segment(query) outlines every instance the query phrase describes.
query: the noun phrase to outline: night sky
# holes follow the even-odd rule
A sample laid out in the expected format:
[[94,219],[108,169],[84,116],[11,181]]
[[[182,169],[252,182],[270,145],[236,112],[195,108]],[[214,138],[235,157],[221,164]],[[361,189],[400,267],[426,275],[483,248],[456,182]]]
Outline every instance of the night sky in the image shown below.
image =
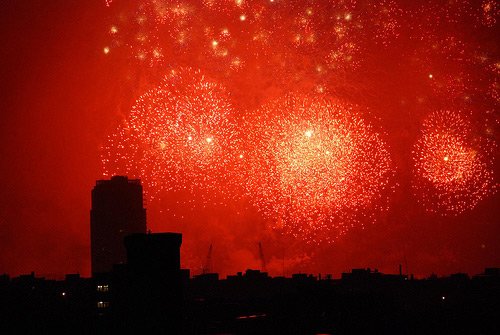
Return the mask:
[[0,271],[14,275],[33,271],[51,278],[74,272],[90,275],[89,226],[90,192],[96,180],[123,173],[143,181],[149,228],[154,232],[173,231],[183,232],[182,265],[194,274],[200,273],[212,243],[213,270],[224,275],[260,267],[259,241],[271,276],[297,272],[338,274],[355,267],[372,267],[384,272],[397,272],[399,265],[418,276],[464,272],[475,274],[488,266],[500,266],[499,152],[500,128],[500,56],[498,46],[500,7],[497,1],[368,1],[204,0],[22,1],[6,0],[0,9],[1,110]]

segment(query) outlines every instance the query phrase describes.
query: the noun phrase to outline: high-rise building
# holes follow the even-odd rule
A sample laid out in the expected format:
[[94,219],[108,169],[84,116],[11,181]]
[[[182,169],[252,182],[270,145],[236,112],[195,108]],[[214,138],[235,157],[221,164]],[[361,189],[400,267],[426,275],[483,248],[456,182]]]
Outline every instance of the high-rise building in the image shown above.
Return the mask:
[[126,263],[126,250],[124,244],[124,236],[135,233],[146,233],[146,211],[143,205],[143,191],[140,180],[130,180],[124,176],[114,176],[109,180],[98,180],[92,191],[92,206],[90,214],[91,218],[91,268],[92,274],[107,272],[111,271],[114,264]]

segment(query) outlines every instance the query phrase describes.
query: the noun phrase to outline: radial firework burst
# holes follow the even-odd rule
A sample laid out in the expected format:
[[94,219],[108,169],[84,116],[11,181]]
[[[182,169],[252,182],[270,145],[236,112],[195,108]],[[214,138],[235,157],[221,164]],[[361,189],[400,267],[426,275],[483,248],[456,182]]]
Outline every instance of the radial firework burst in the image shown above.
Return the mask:
[[[140,177],[146,185],[146,190],[151,197],[163,190],[195,189],[206,190],[225,189],[220,186],[234,179],[228,175],[235,169],[231,167],[239,158],[237,129],[232,117],[233,112],[228,95],[223,87],[205,78],[200,72],[188,69],[182,69],[178,71],[173,71],[165,77],[161,85],[141,96],[136,102],[127,121],[110,136],[103,150],[102,159],[105,175],[124,174]],[[207,195],[211,192],[200,192]]]
[[317,97],[297,97],[291,95],[266,105],[253,117],[247,119],[246,135],[247,152],[246,165],[246,188],[259,210],[272,221],[274,227],[288,234],[302,238],[309,242],[331,242],[355,225],[359,225],[372,220],[377,212],[384,209],[383,193],[388,187],[393,172],[387,147],[380,135],[376,133],[372,127],[358,115],[352,106]]
[[493,143],[476,135],[470,122],[458,112],[446,111],[439,111],[431,114],[424,122],[421,135],[416,144],[413,153],[413,158],[415,163],[414,176],[414,190],[419,200],[428,211],[435,212],[443,215],[458,214],[474,208],[481,200],[494,191],[494,184],[493,173],[491,168],[492,160],[491,156]]

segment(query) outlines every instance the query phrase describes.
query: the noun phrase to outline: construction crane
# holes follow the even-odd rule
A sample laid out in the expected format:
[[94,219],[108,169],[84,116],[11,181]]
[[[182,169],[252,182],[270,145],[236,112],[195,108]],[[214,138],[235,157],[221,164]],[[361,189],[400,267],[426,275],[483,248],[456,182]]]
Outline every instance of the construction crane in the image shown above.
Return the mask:
[[212,251],[213,247],[212,242],[209,247],[209,248],[207,256],[206,261],[202,268],[202,272],[203,274],[212,273]]
[[267,272],[267,270],[266,263],[262,246],[262,244],[259,240],[258,246],[259,244],[259,255],[261,263],[261,271],[263,272]]

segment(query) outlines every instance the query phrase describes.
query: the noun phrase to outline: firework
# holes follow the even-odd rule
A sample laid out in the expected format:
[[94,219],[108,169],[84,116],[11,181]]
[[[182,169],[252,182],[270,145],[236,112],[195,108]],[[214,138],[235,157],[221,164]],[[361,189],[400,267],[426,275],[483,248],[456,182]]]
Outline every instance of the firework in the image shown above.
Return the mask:
[[232,119],[232,109],[228,95],[223,87],[207,79],[198,71],[187,69],[172,72],[164,78],[162,84],[143,95],[137,100],[126,123],[109,137],[103,151],[104,175],[110,175],[123,173],[141,178],[149,195],[153,196],[163,190],[176,190],[188,188],[195,190],[206,190],[201,194],[209,194],[208,190],[223,189],[221,182],[231,180],[227,173],[235,170],[231,167],[239,157],[236,126]]
[[372,220],[373,215],[384,208],[383,193],[388,187],[392,174],[391,161],[386,144],[370,125],[361,118],[352,106],[317,97],[297,97],[291,95],[266,105],[253,117],[247,118],[246,137],[247,148],[246,163],[246,186],[249,194],[260,211],[272,221],[274,227],[282,231],[304,239],[308,242],[331,242],[344,233],[351,227]]
[[[383,1],[378,4],[359,4],[353,0],[338,2],[314,2],[308,3],[276,1],[181,1],[141,0],[128,5],[113,6],[117,12],[116,20],[111,27],[109,52],[120,51],[136,63],[149,67],[148,72],[155,72],[173,63],[186,65],[196,68],[207,68],[213,76],[222,75],[220,79],[237,79],[243,69],[254,76],[256,70],[264,76],[280,78],[285,82],[299,73],[303,76],[316,75],[316,68],[332,69],[331,75],[337,74],[338,70],[356,70],[362,61],[365,48],[373,42],[385,45],[398,35],[400,10],[393,1]],[[361,32],[372,31],[371,36],[363,36]]]
[[414,190],[420,201],[428,211],[445,215],[461,213],[472,209],[484,198],[494,191],[493,173],[491,169],[492,159],[491,155],[492,143],[475,135],[470,122],[460,112],[438,111],[430,115],[423,124],[421,136],[415,145],[413,156],[415,167]]
[[[199,80],[200,74],[185,72],[177,85],[164,84],[144,95],[109,139],[102,156],[106,175],[117,173],[143,178],[146,192],[158,198],[148,207],[154,222],[168,222],[162,229],[175,227],[179,223],[205,239],[205,231],[223,229],[235,241],[266,238],[312,242],[307,249],[313,254],[345,233],[384,219],[389,203],[396,205],[386,214],[393,219],[388,226],[377,225],[371,233],[387,236],[383,230],[398,229],[397,222],[432,221],[435,217],[423,217],[420,208],[446,215],[461,213],[489,195],[494,189],[491,144],[460,132],[447,140],[433,134],[430,122],[422,136],[415,131],[430,110],[474,110],[474,119],[483,122],[477,133],[498,141],[500,87],[498,43],[499,6],[495,0],[430,0],[410,1],[388,0],[343,0],[339,1],[303,0],[138,0],[134,1],[113,1],[107,11],[108,22],[103,33],[107,42],[95,46],[113,76],[106,89],[120,92],[120,106],[126,106],[160,81],[169,69],[187,68],[198,69],[210,79],[211,90],[185,89]],[[202,108],[201,115],[221,116],[212,129],[225,132],[213,137],[227,140],[210,153],[208,137],[191,147],[180,139],[190,136],[185,122],[176,127],[166,116],[179,115],[180,101],[191,101],[194,106],[207,104],[197,100],[197,95],[207,96],[209,90],[217,99],[214,115]],[[462,153],[462,163],[454,164],[468,179],[461,184],[457,181],[444,182],[454,174],[443,167],[432,172],[432,153],[442,147],[473,148]],[[390,143],[398,166],[393,168],[386,143]],[[201,122],[198,113],[188,114],[192,124]],[[228,103],[228,94],[218,89],[223,85],[231,95],[232,108]],[[222,199],[215,194],[218,189],[232,197]],[[432,151],[430,145],[438,142],[447,143]],[[278,99],[291,92],[297,92],[297,96]],[[134,98],[129,101],[123,92],[132,92]],[[281,257],[275,247],[270,257]],[[369,114],[353,104],[367,107]],[[396,196],[390,192],[402,185]],[[332,97],[336,100],[321,99],[317,96]],[[405,185],[414,185],[407,193]]]

